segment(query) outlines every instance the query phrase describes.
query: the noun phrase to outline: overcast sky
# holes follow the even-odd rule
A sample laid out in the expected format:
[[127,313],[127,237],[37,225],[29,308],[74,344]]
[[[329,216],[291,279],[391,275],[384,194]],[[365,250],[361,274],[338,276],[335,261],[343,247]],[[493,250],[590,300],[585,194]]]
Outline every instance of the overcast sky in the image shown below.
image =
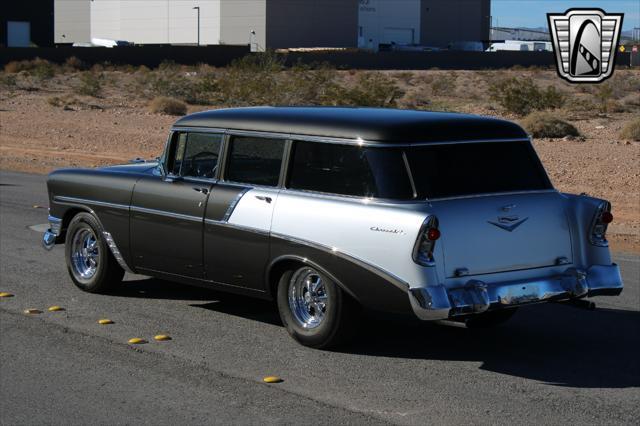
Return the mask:
[[547,27],[546,13],[564,13],[567,9],[579,7],[586,8],[600,8],[611,13],[624,13],[623,30],[629,30],[635,27],[640,27],[640,0],[575,0],[571,1],[567,0],[491,0],[491,11],[494,26],[513,27]]

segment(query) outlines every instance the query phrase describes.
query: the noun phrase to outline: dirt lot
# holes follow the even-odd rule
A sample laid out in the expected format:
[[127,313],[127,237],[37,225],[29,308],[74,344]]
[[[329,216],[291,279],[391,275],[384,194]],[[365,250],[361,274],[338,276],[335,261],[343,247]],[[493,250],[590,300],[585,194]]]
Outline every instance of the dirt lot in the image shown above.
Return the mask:
[[[468,71],[447,72],[435,71],[379,73],[397,86],[395,106],[468,112],[519,120],[521,118],[507,112],[488,97],[487,88],[491,80],[507,76],[530,78],[542,87],[557,86],[566,93],[568,106],[556,112],[579,129],[581,137],[560,139],[536,139],[535,146],[555,186],[562,191],[587,194],[611,200],[615,219],[609,230],[612,244],[616,251],[640,252],[640,142],[620,138],[622,127],[640,113],[639,89],[634,86],[628,91],[602,95],[593,88],[573,87],[559,81],[554,70]],[[149,99],[155,94],[147,91],[144,84],[153,84],[139,77],[140,71],[100,70],[100,91],[92,96],[79,94],[78,83],[80,72],[70,71],[43,78],[24,73],[14,74],[0,72],[3,84],[0,88],[0,169],[45,173],[60,167],[82,167],[120,163],[136,157],[152,158],[160,154],[168,131],[177,117],[151,113],[148,109]],[[202,105],[189,105],[189,112],[228,105],[218,102],[198,102]],[[639,81],[640,71],[617,70],[617,78]],[[359,77],[355,72],[336,71],[334,77],[348,82]],[[187,76],[199,71],[177,70]],[[603,108],[600,101],[610,103]],[[144,75],[156,72],[144,70]]]

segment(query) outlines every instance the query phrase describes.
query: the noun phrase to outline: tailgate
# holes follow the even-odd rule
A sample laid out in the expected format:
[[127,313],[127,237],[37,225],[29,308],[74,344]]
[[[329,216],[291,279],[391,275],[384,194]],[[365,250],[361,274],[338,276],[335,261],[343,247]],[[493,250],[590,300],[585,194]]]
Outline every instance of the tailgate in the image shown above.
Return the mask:
[[447,278],[465,275],[474,275],[544,267],[573,262],[570,233],[561,195],[554,191],[514,195],[510,194],[432,201],[433,211],[439,219],[446,274]]

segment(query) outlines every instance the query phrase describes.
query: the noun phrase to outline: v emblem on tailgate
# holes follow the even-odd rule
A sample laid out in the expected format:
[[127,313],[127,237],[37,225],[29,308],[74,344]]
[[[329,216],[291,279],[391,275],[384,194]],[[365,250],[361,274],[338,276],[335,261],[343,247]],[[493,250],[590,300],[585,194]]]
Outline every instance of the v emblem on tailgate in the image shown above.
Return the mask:
[[498,221],[488,221],[488,223],[510,232],[514,230],[528,219],[527,217],[521,219],[517,216],[501,216],[503,217],[498,217]]

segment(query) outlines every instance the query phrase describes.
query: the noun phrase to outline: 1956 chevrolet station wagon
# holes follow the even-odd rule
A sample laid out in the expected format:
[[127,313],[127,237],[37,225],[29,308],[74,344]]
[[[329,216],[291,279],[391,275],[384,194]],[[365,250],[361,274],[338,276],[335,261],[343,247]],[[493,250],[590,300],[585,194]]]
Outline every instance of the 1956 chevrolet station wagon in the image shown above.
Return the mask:
[[618,266],[612,262],[605,233],[612,218],[610,202],[588,196],[564,194],[553,188],[526,134],[518,125],[504,120],[458,114],[359,108],[290,108],[262,107],[219,110],[192,114],[177,121],[170,132],[165,151],[158,161],[91,169],[62,169],[49,174],[50,230],[43,236],[46,249],[64,243],[68,270],[74,283],[85,292],[106,292],[122,280],[125,271],[257,297],[276,300],[282,321],[289,333],[302,344],[314,347],[332,347],[353,335],[362,307],[385,311],[411,313],[423,320],[460,320],[470,326],[489,326],[508,320],[520,305],[554,301],[586,304],[585,297],[620,294],[623,286]]

